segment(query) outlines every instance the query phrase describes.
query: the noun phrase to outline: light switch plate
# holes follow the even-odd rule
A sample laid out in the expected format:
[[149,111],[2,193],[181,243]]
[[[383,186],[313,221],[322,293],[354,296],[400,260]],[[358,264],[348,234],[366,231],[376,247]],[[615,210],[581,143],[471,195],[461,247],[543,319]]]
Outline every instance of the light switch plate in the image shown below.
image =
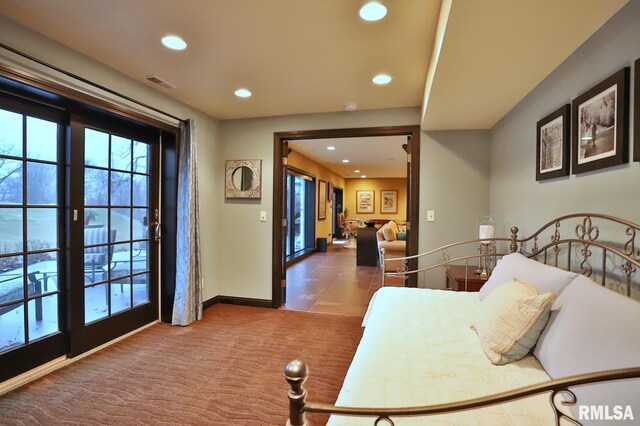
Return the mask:
[[261,211],[260,214],[260,222],[266,222],[267,218],[267,212],[265,211]]
[[427,213],[427,222],[434,222],[435,220],[435,211],[433,210],[428,210]]

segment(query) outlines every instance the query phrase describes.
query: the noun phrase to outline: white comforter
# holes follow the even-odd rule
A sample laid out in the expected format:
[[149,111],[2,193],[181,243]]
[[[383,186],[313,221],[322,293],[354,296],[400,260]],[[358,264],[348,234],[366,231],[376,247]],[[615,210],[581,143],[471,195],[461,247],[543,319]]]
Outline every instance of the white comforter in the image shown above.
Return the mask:
[[[470,329],[479,301],[477,293],[387,287],[381,289],[374,295],[363,324],[366,328],[335,405],[358,407],[401,407],[427,405],[458,401],[492,394],[550,380],[548,376],[534,356],[528,356],[517,362],[502,366],[492,365],[482,351],[474,331]],[[552,425],[556,421],[547,395],[540,395],[522,400],[476,410],[436,416],[392,418],[397,425]],[[342,416],[332,416],[328,425],[372,425],[374,419]]]

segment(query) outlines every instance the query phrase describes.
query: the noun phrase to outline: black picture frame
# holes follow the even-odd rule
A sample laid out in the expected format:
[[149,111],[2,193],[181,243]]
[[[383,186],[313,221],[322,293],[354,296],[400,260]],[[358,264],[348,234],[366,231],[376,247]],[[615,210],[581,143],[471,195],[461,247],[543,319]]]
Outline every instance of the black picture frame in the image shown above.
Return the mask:
[[572,102],[572,174],[578,174],[621,164],[628,163],[629,105],[629,95],[630,67],[625,67],[576,98]]
[[634,146],[633,150],[634,154],[633,159],[635,161],[640,161],[640,57],[634,62],[634,137]]
[[569,175],[570,139],[570,114],[571,108],[569,104],[566,104],[556,110],[537,122],[536,141],[536,181],[552,179]]

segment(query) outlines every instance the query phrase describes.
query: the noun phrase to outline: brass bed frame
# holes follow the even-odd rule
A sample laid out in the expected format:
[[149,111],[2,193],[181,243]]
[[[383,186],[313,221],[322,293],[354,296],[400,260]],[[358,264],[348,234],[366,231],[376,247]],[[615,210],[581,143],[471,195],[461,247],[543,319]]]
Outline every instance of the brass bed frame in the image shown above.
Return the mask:
[[[510,227],[510,238],[475,239],[447,245],[418,255],[390,259],[386,258],[383,249],[381,254],[382,274],[382,287],[389,276],[406,280],[409,275],[427,273],[438,268],[447,268],[451,264],[463,262],[469,267],[469,261],[478,261],[478,269],[483,274],[489,274],[499,258],[507,254],[517,252],[543,263],[580,273],[609,288],[630,297],[640,298],[640,280],[635,276],[640,268],[640,245],[636,245],[636,235],[640,240],[640,225],[626,220],[607,215],[591,213],[578,213],[560,217],[549,222],[528,237],[518,238],[519,227]],[[307,426],[306,413],[359,416],[375,418],[374,425],[395,425],[391,417],[426,416],[474,409],[550,392],[550,402],[558,426],[562,419],[577,425],[582,424],[560,411],[559,405],[575,405],[578,399],[569,388],[593,383],[636,378],[640,378],[640,367],[630,368],[583,374],[549,381],[493,395],[452,403],[415,407],[384,408],[366,407],[345,407],[306,401],[307,391],[303,386],[309,375],[308,366],[302,360],[294,360],[285,367],[284,375],[290,386],[288,393],[289,405],[288,426]],[[410,259],[418,259],[419,264],[427,261],[436,256],[436,263],[409,271],[408,264]],[[560,234],[566,227],[573,231],[569,237],[564,237]],[[390,261],[402,266],[391,270],[386,266]],[[602,240],[601,232],[612,236],[613,240]],[[563,394],[565,398],[556,397]]]

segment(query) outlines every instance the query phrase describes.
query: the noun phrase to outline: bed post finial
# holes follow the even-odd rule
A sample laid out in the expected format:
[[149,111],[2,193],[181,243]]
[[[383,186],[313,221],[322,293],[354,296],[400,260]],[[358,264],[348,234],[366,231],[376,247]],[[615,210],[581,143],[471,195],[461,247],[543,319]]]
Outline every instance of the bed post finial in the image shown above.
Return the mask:
[[519,231],[519,227],[514,226],[512,227],[511,228],[511,242],[510,247],[511,253],[515,253],[517,250],[517,235]]
[[290,390],[288,392],[288,396],[290,408],[289,418],[286,424],[288,426],[307,426],[305,415],[302,411],[306,400],[307,392],[304,388],[304,383],[307,379],[308,375],[308,368],[304,361],[296,359],[290,362],[285,368],[284,375],[290,386]]

